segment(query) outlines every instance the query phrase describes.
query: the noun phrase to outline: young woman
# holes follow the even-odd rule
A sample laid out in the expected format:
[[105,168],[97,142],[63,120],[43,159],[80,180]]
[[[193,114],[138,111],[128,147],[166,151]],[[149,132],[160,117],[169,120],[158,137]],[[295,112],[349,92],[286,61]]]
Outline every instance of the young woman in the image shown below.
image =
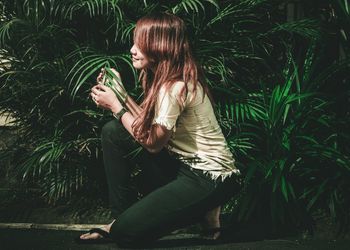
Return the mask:
[[[140,76],[145,97],[139,107],[131,98],[127,97],[125,105],[127,109],[118,100],[114,93],[106,86],[99,84],[93,87],[91,93],[92,98],[99,107],[111,110],[116,118],[102,128],[102,142],[104,163],[108,183],[110,203],[114,220],[102,229],[94,229],[80,236],[80,241],[88,241],[110,237],[121,246],[145,245],[178,228],[201,221],[207,229],[219,228],[220,205],[227,201],[238,189],[237,178],[239,171],[234,165],[234,160],[215,117],[208,89],[204,83],[204,78],[192,55],[183,20],[171,14],[160,14],[141,18],[137,23],[134,32],[134,46],[130,49],[133,66],[141,71]],[[139,165],[143,174],[149,182],[147,193],[143,198],[137,201],[130,198],[136,195],[136,191],[130,188],[130,175],[134,165]],[[130,159],[127,155],[131,150],[142,144],[143,150],[136,159]],[[216,231],[211,237],[217,238],[220,232]],[[98,81],[102,80],[99,74]]]

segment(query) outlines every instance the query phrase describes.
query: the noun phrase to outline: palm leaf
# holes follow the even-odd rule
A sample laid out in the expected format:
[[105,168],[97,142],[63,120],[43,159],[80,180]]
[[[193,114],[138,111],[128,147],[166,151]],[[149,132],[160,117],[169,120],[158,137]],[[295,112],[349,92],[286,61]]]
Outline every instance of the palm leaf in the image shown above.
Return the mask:
[[[120,55],[112,56],[108,56],[97,54],[90,54],[92,52],[87,52],[91,55],[82,56],[75,64],[68,73],[66,79],[70,78],[69,86],[72,88],[71,95],[74,98],[81,87],[86,81],[88,79],[94,75],[98,76],[97,75],[101,68],[106,67],[110,68],[111,67],[118,69],[120,64],[127,64],[132,71],[135,76],[137,74],[131,64],[129,55],[124,54]],[[86,53],[85,50],[78,49],[68,56],[68,58],[73,58],[73,57],[82,55]]]
[[11,29],[15,28],[12,26],[21,25],[27,25],[27,21],[26,23],[24,20],[14,17],[13,18],[9,20],[2,23],[0,27],[0,43],[1,47],[4,47],[7,41],[11,39]]
[[295,33],[299,35],[307,38],[311,40],[319,40],[321,37],[321,32],[320,28],[319,21],[315,19],[304,19],[302,20],[292,21],[287,23],[279,24],[268,32],[269,34],[281,31],[286,31],[290,33]]
[[219,7],[218,4],[216,0],[207,0],[203,1],[199,0],[181,0],[181,1],[171,8],[171,12],[175,14],[176,14],[182,10],[185,10],[186,13],[190,13],[192,12],[199,13],[201,9],[201,11],[205,12],[205,7],[203,3],[201,2],[207,2],[216,7],[217,8]]
[[236,16],[241,15],[244,13],[249,13],[252,9],[261,4],[267,1],[265,0],[244,0],[242,1],[237,1],[237,3],[231,3],[224,8],[219,10],[216,16],[211,19],[207,24],[207,26],[210,26],[219,21],[221,21],[228,17],[233,16],[238,17]]

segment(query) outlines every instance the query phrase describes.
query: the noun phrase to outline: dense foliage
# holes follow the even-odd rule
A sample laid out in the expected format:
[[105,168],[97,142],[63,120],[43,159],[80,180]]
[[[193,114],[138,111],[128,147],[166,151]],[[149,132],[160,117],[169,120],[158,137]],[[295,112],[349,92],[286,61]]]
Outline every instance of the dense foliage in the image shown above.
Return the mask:
[[326,211],[344,227],[349,221],[350,193],[349,124],[349,100],[350,92],[348,71],[350,66],[349,56],[350,14],[347,0],[309,1],[240,0],[230,1],[204,0],[150,1],[98,0],[15,0],[11,1],[1,1],[0,45],[1,74],[0,111],[11,113],[20,132],[20,137],[15,147],[1,153],[1,157],[12,157],[19,175],[31,185],[38,185],[49,202],[72,199],[72,195],[88,189],[104,190],[103,182],[99,133],[101,127],[111,116],[95,107],[88,94],[101,67],[106,65],[117,68],[121,72],[126,88],[137,99],[141,93],[137,75],[130,62],[129,50],[132,45],[132,31],[137,19],[150,12],[165,11],[177,14],[186,21],[197,58],[202,65],[216,102],[217,116],[239,167],[244,174],[244,186],[242,192],[226,208],[235,210],[240,221],[262,218],[276,226],[286,224],[309,225],[315,211]]

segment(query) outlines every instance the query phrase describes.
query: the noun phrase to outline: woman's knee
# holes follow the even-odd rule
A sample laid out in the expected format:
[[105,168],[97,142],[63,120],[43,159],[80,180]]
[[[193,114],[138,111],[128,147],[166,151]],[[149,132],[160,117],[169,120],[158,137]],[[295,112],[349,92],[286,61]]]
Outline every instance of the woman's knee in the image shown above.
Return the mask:
[[113,141],[117,141],[124,137],[120,135],[125,134],[125,129],[122,124],[121,124],[116,120],[112,120],[108,122],[102,127],[101,133],[101,137],[102,141],[108,140]]

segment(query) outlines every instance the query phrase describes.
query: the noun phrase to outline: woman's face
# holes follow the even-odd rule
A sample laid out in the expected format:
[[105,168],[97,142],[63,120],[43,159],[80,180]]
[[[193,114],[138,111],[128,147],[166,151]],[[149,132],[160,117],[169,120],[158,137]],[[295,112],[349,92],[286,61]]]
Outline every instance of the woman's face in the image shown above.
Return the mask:
[[132,61],[134,68],[139,69],[144,69],[148,67],[149,65],[149,61],[146,57],[135,44],[134,44],[130,50],[132,58]]

